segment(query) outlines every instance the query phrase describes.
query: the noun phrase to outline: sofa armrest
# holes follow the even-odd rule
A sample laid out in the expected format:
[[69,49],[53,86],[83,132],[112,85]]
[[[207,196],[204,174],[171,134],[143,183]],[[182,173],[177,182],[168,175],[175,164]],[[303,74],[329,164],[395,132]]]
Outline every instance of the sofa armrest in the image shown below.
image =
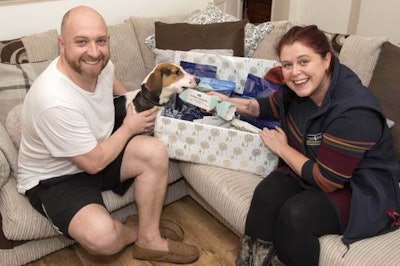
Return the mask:
[[0,122],[0,189],[8,179],[8,178],[12,173],[16,174],[17,170],[17,162],[18,154],[16,149],[11,139],[3,125]]

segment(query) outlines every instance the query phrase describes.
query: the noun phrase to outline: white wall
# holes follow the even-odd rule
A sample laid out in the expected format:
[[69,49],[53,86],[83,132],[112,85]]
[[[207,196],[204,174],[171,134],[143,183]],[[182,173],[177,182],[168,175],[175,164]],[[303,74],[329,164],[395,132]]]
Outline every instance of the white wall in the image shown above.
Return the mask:
[[400,43],[400,32],[399,28],[400,22],[400,0],[337,0],[333,1],[329,0],[274,0],[273,7],[272,20],[293,20],[305,24],[316,24],[322,29],[331,32],[340,33],[355,34],[365,36],[387,36],[394,43]]
[[47,1],[39,3],[23,4],[0,6],[0,40],[5,40],[42,32],[51,29],[59,29],[62,17],[66,11],[75,6],[81,5],[85,5],[93,7],[101,13],[109,25],[117,24],[122,22],[130,16],[155,16],[183,14],[196,9],[203,9],[210,0],[174,0],[172,1],[164,0],[80,0],[58,0],[54,1]]
[[371,36],[381,35],[382,36],[388,36],[394,44],[400,43],[400,0],[362,0],[362,5],[360,10],[360,14],[359,23],[357,27],[357,31],[360,35]]
[[322,29],[329,29],[333,32],[343,32],[347,31],[347,27],[349,20],[349,14],[351,6],[351,1],[347,0],[337,0],[333,1],[323,0],[292,0],[291,3],[289,13],[289,18],[296,21],[306,24],[316,24]]

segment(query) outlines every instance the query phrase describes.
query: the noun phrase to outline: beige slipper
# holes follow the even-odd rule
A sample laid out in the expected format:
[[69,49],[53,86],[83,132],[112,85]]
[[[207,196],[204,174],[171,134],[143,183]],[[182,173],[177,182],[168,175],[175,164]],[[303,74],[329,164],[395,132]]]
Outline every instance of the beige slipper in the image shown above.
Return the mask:
[[173,263],[178,264],[185,264],[193,262],[199,258],[199,252],[197,248],[193,246],[181,242],[173,241],[167,238],[168,246],[169,251],[154,250],[143,247],[135,243],[132,248],[133,250],[133,258],[136,259],[152,261],[165,262]]
[[[182,242],[184,238],[184,232],[181,226],[175,222],[167,219],[161,219],[160,222],[160,233],[163,238],[170,239],[176,241]],[[125,221],[125,225],[131,226],[137,226],[138,224],[138,216],[136,215],[130,215],[132,216],[128,216],[127,220]]]

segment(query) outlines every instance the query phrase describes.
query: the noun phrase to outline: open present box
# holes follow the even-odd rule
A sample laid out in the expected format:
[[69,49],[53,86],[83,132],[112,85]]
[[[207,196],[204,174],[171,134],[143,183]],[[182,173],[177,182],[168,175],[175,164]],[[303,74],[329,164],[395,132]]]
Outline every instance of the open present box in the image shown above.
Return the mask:
[[167,147],[170,158],[190,162],[217,166],[230,169],[252,173],[262,176],[266,176],[277,167],[279,158],[264,145],[258,134],[251,133],[234,129],[215,126],[177,119],[164,116],[160,113],[156,119],[154,132],[154,136],[162,141]]

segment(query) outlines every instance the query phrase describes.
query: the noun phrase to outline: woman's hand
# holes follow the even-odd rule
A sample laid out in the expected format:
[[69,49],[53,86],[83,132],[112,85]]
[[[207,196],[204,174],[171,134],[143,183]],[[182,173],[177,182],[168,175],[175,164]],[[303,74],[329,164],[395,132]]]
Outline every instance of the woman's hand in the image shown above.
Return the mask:
[[280,127],[277,126],[273,129],[264,128],[261,132],[260,130],[259,134],[260,136],[265,145],[273,152],[277,154],[277,155],[281,157],[282,150],[286,147],[288,146],[288,144],[287,137],[285,133]]
[[260,137],[266,146],[268,148],[283,160],[297,175],[301,176],[301,172],[304,164],[309,159],[288,144],[288,140],[286,135],[284,131],[280,127],[276,126],[274,129],[270,129],[266,128],[259,132]]
[[207,95],[217,96],[221,101],[228,101],[230,100],[230,96],[229,98],[228,96],[218,92],[213,91],[209,91],[208,93],[207,91]]

